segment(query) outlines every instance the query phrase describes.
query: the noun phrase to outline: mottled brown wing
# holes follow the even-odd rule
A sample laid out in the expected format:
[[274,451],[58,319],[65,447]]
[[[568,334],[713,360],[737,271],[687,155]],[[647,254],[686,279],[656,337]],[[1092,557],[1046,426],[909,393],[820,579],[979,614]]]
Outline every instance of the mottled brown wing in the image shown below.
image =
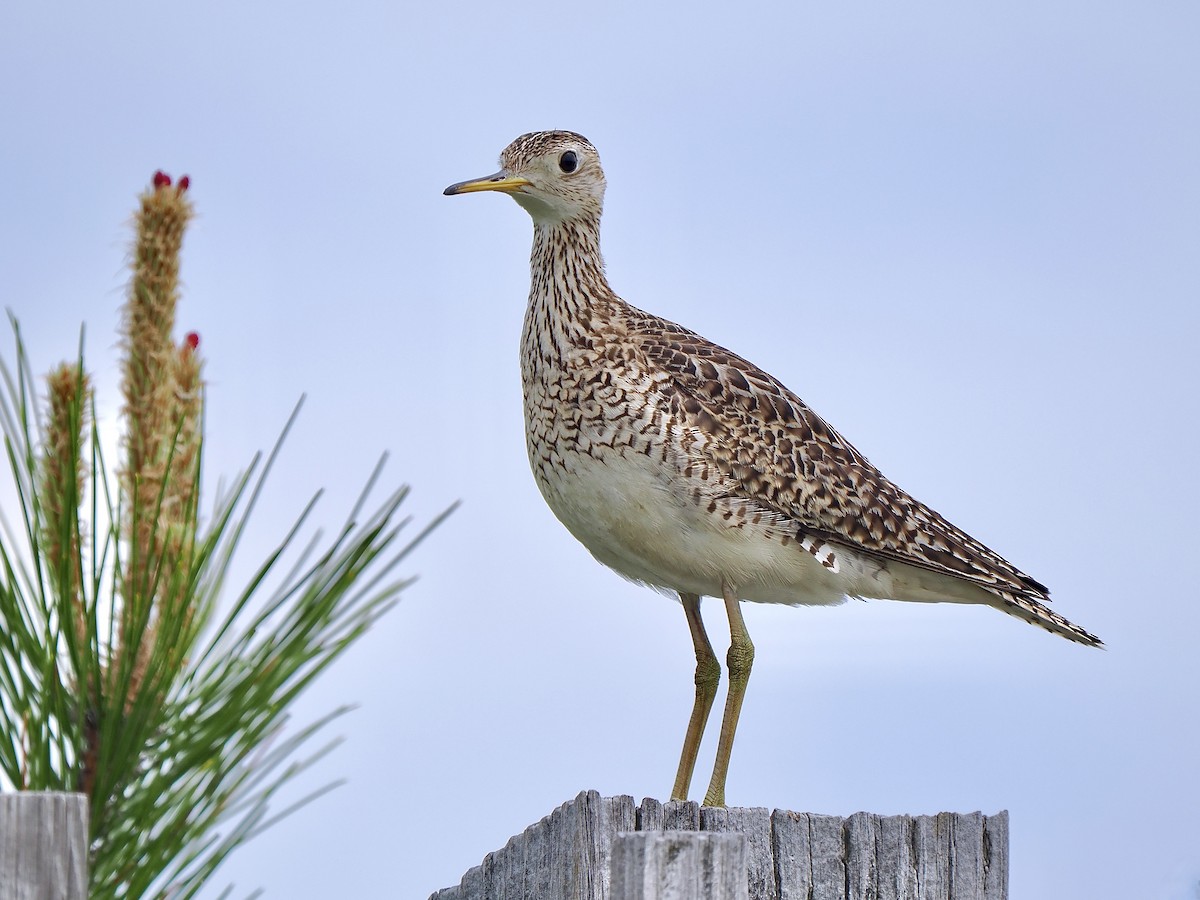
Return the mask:
[[892,483],[847,441],[775,378],[742,358],[677,325],[636,310],[629,323],[650,363],[674,376],[672,386],[687,421],[713,438],[704,451],[721,471],[740,485],[746,496],[794,520],[811,536],[848,545],[873,554],[975,582],[987,587],[1048,600],[1046,588]]

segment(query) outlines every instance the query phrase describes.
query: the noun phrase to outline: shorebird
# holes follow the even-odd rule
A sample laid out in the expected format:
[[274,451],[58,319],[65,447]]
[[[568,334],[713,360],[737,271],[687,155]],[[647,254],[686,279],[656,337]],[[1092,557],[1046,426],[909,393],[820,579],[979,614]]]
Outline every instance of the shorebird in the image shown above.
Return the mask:
[[521,135],[501,153],[499,173],[446,187],[447,196],[484,191],[507,193],[532,216],[531,289],[520,342],[527,452],[537,485],[553,513],[598,561],[636,582],[679,595],[696,652],[695,699],[671,797],[686,800],[701,739],[717,692],[721,669],[700,617],[700,597],[722,597],[730,624],[729,685],[714,768],[704,805],[723,806],[730,753],[755,652],[739,608],[741,601],[828,606],[852,597],[985,604],[1084,645],[1101,646],[1101,640],[1047,607],[1048,589],[892,483],[844,438],[771,374],[693,332],[627,304],[609,287],[600,250],[600,225],[606,181],[595,146],[578,133],[551,130]]

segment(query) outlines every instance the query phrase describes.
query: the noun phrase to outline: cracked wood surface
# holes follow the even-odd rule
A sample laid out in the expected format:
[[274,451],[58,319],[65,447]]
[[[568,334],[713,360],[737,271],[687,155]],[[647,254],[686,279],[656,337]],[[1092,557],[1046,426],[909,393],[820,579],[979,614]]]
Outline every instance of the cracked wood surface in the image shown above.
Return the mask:
[[13,792],[0,795],[0,898],[7,900],[86,900],[88,887],[88,800],[83,794],[53,792]]
[[[624,875],[614,883],[610,867],[618,834],[642,832],[697,832],[742,834],[745,840],[746,880],[748,900],[1007,900],[1008,852],[1008,812],[987,816],[979,812],[884,816],[862,812],[845,817],[756,808],[703,808],[694,802],[635,801],[629,796],[602,798],[596,791],[585,791],[484,858],[483,863],[467,872],[460,884],[434,892],[429,900],[622,900],[651,893],[627,894]],[[660,843],[636,850],[643,856],[668,845]]]

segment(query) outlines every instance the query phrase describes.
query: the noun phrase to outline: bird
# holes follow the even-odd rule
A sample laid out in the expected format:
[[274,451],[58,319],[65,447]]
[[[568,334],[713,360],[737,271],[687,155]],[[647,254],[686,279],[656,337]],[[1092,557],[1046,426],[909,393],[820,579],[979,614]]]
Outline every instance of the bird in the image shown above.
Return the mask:
[[1048,607],[1049,589],[894,484],[783,383],[754,364],[690,330],[625,302],[609,285],[599,243],[606,181],[596,146],[577,132],[554,130],[522,134],[502,151],[498,173],[452,184],[444,195],[497,192],[511,196],[532,218],[531,282],[520,345],[526,447],[535,482],[554,515],[599,562],[634,582],[679,595],[695,651],[695,694],[671,798],[687,800],[700,746],[722,673],[700,613],[702,596],[722,600],[731,630],[726,660],[729,682],[714,766],[702,805],[724,807],[730,756],[755,652],[741,610],[741,602],[831,606],[852,598],[988,605],[1082,645],[1102,647],[1101,640]]

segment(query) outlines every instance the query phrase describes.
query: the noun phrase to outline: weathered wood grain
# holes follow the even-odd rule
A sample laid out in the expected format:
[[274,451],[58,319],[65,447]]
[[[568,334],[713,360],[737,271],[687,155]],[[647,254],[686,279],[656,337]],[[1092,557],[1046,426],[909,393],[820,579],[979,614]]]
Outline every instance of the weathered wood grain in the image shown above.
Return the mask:
[[746,879],[750,896],[758,900],[779,900],[778,887],[775,871],[774,855],[772,850],[771,813],[765,808],[720,808],[706,807],[699,810],[702,831],[740,833],[747,837],[747,866]]
[[808,814],[777,810],[772,815],[772,848],[780,900],[811,900],[812,895],[811,836]]
[[913,839],[913,818],[906,816],[878,817],[878,825],[876,834],[877,900],[899,900],[917,896],[918,887]]
[[[1007,900],[1008,818],[1004,811],[996,815],[942,813],[931,816],[881,816],[865,812],[843,817],[757,808],[702,808],[694,802],[662,802],[649,798],[636,805],[628,795],[602,799],[595,791],[584,792],[485,857],[483,865],[469,871],[458,886],[435,892],[432,900],[615,900],[609,875],[615,846],[624,832],[680,832],[733,833],[745,836],[745,882],[750,900]],[[652,842],[646,847],[669,846]]]
[[701,829],[700,804],[694,801],[674,801],[662,802],[647,797],[637,809],[636,830],[643,831],[672,831],[676,830],[695,831]]
[[879,817],[860,811],[846,819],[843,828],[845,843],[844,865],[845,869],[846,895],[849,900],[875,900],[875,886],[878,882],[878,868],[877,849]]
[[6,900],[87,900],[88,828],[88,801],[82,794],[52,792],[0,793],[0,896]]
[[1009,863],[1008,853],[1009,847],[1009,826],[1008,813],[1006,810],[994,815],[985,817],[984,828],[984,900],[1007,900]]
[[692,900],[749,900],[747,877],[747,840],[743,834],[673,830],[669,831],[629,832],[617,836],[612,847],[610,900]]

